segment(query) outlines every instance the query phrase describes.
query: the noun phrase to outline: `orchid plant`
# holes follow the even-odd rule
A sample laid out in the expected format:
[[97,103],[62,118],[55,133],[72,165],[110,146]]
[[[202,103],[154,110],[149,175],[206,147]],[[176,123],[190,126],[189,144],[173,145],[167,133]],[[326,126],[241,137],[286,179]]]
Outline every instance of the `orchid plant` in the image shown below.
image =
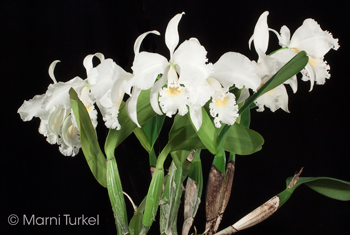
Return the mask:
[[[329,71],[330,67],[324,59],[325,54],[331,49],[337,50],[339,46],[338,41],[328,31],[324,31],[314,19],[306,19],[291,37],[287,26],[282,26],[280,32],[268,27],[267,19],[269,12],[265,11],[259,18],[249,41],[249,48],[253,44],[258,57],[256,62],[237,52],[226,52],[214,64],[207,59],[207,51],[197,38],[191,38],[179,44],[178,26],[184,13],[177,14],[168,23],[165,34],[165,43],[170,52],[168,57],[154,53],[139,50],[144,38],[149,34],[160,35],[158,31],[145,32],[136,39],[134,46],[134,60],[131,68],[132,72],[127,72],[111,59],[106,59],[102,53],[88,54],[83,61],[86,72],[86,79],[76,77],[67,82],[57,82],[54,72],[58,59],[51,64],[48,71],[53,83],[49,85],[46,93],[24,102],[18,111],[23,121],[28,121],[35,117],[41,118],[39,133],[45,136],[49,144],[58,144],[60,152],[66,156],[76,156],[81,148],[93,175],[102,186],[107,188],[115,219],[118,234],[147,234],[160,207],[160,234],[177,234],[177,218],[181,197],[184,196],[184,220],[182,228],[182,235],[189,234],[198,208],[202,199],[203,179],[200,153],[204,148],[214,156],[208,179],[205,196],[206,218],[206,227],[203,234],[231,234],[259,223],[271,215],[284,204],[299,185],[304,184],[324,195],[339,200],[350,200],[350,183],[338,179],[323,177],[299,178],[301,171],[293,177],[288,179],[286,189],[228,228],[219,231],[219,226],[230,197],[235,165],[235,156],[253,154],[261,149],[264,141],[260,134],[250,129],[250,110],[256,107],[258,112],[268,108],[273,112],[280,108],[288,113],[288,97],[286,86],[290,86],[294,93],[297,91],[297,74],[301,72],[303,81],[310,81],[310,91],[315,84],[324,84],[330,77]],[[131,199],[123,190],[114,150],[133,132],[148,153],[152,178],[147,195],[138,207]],[[162,128],[166,116],[174,120],[168,135],[168,142],[157,156],[154,150],[154,146]],[[96,130],[98,113],[96,106],[103,118],[104,124],[109,130],[103,153],[97,139]],[[267,55],[270,31],[277,36],[281,48]],[[124,195],[133,203],[135,213],[129,222]],[[164,162],[171,155],[172,161],[166,174]],[[95,68],[92,61],[95,56],[100,62]]]

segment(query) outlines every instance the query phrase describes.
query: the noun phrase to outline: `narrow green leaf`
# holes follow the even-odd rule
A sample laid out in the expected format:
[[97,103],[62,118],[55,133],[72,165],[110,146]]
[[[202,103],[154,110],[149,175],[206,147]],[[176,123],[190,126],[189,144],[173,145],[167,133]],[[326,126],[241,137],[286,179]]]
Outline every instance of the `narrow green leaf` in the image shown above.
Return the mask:
[[77,94],[72,87],[69,91],[70,97],[70,101],[74,115],[76,119],[79,131],[82,150],[84,154],[86,160],[89,166],[91,171],[96,179],[103,187],[107,187],[106,176],[106,159],[100,148],[96,135],[95,130],[92,124],[88,113],[83,103],[79,99]]
[[[307,185],[309,187],[319,193],[325,196],[338,200],[346,201],[350,200],[350,182],[345,181],[333,178],[325,177],[300,177],[295,186],[294,185],[294,189],[300,185],[303,184]],[[292,178],[288,178],[287,180],[288,184],[290,182]]]

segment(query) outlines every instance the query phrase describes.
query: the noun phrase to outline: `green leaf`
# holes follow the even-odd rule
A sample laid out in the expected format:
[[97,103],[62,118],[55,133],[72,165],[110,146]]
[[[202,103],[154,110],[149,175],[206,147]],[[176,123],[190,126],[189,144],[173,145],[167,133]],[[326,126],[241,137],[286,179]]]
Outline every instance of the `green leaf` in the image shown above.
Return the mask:
[[251,119],[250,111],[249,109],[247,110],[240,115],[240,122],[238,122],[238,123],[247,128],[249,128]]
[[110,158],[107,162],[107,185],[108,193],[112,208],[114,215],[115,222],[119,233],[119,229],[120,230],[120,234],[125,234],[129,233],[128,224],[128,220],[126,210],[126,206],[123,193],[122,186],[117,166],[115,158]]
[[142,128],[146,134],[147,137],[151,145],[152,148],[157,140],[161,130],[166,116],[164,115],[156,115],[146,122],[142,127]]
[[[317,192],[331,198],[339,200],[346,201],[350,200],[350,182],[345,181],[333,178],[325,177],[300,177],[295,186],[293,187],[295,188],[302,184],[304,184],[311,188]],[[291,177],[287,179],[288,185],[291,179]]]
[[256,99],[268,91],[273,89],[281,84],[293,76],[301,71],[307,64],[309,59],[306,52],[305,51],[301,51],[287,63],[267,82],[254,94],[248,98],[245,102],[244,106],[241,108],[239,112],[242,113],[251,106]]
[[[206,148],[201,141],[196,133],[196,132],[192,126],[190,121],[188,117],[184,116],[176,115],[174,119],[173,125],[169,133],[169,141],[161,153],[158,158],[164,159],[171,152],[182,150],[186,150],[190,151],[194,149],[204,149]],[[178,168],[182,166],[180,159],[174,159],[175,163]]]
[[[281,200],[280,207],[286,202],[297,187],[304,184],[312,189],[317,192],[325,196],[329,197],[333,199],[344,201],[350,201],[350,182],[345,181],[334,178],[324,177],[300,177],[297,182],[294,186],[285,190],[279,194]],[[288,186],[293,177],[289,177],[286,182]]]
[[100,148],[96,135],[96,133],[86,109],[83,103],[79,99],[77,94],[72,87],[69,91],[70,97],[70,101],[73,111],[74,115],[76,119],[79,131],[82,150],[91,171],[96,179],[103,187],[107,187],[106,176],[106,159]]
[[157,115],[149,119],[143,126],[142,124],[142,128],[136,128],[135,127],[134,132],[136,136],[139,140],[142,145],[149,154],[152,150],[154,145],[159,135],[163,125],[165,119],[165,115],[159,116],[161,115]]
[[264,141],[263,137],[258,133],[241,125],[237,123],[235,123],[235,124],[230,127],[229,127],[226,139],[224,146],[225,150],[231,153],[234,153],[242,155],[248,155],[254,153],[258,151],[262,148]]
[[146,134],[142,128],[135,128],[133,131],[135,135],[138,139],[141,144],[145,150],[149,153],[152,151],[152,147],[150,142]]
[[130,221],[129,226],[130,235],[139,235],[140,231],[141,231],[143,215],[145,209],[146,201],[146,197],[145,197],[138,207]]
[[164,169],[162,168],[157,168],[154,173],[148,192],[147,196],[146,203],[142,224],[141,234],[145,234],[149,231],[150,227],[155,219],[159,204],[163,185],[164,177]]

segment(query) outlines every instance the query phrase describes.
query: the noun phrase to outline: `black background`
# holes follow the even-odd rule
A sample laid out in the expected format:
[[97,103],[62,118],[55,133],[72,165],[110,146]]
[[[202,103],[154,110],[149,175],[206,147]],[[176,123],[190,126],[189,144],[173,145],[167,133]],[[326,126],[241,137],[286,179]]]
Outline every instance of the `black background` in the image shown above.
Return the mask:
[[[164,43],[164,34],[167,23],[177,13],[186,12],[179,24],[180,42],[195,36],[207,50],[209,61],[214,63],[225,51],[241,52],[253,60],[258,59],[255,50],[249,51],[248,42],[258,18],[264,10],[270,11],[268,22],[270,27],[279,30],[285,23],[293,32],[307,18],[314,18],[324,30],[330,30],[341,45],[339,51],[330,51],[325,58],[331,66],[331,78],[322,86],[317,86],[309,93],[309,83],[300,81],[297,94],[291,95],[290,89],[289,114],[279,110],[273,114],[268,110],[262,113],[252,112],[251,128],[259,132],[266,139],[262,151],[250,156],[237,156],[235,178],[232,195],[221,228],[227,227],[285,188],[285,180],[304,166],[303,176],[327,176],[350,181],[348,102],[349,76],[349,22],[346,2],[334,1],[211,1],[123,1],[33,1],[2,1],[0,9],[1,25],[1,96],[2,100],[1,129],[1,234],[116,234],[113,217],[106,190],[95,181],[81,152],[75,157],[66,157],[60,154],[57,145],[51,145],[38,133],[39,119],[24,123],[16,112],[23,102],[38,94],[44,94],[51,81],[46,71],[52,61],[58,59],[62,61],[54,70],[58,81],[67,81],[76,76],[87,77],[82,62],[87,54],[99,52],[112,59],[126,70],[131,72],[134,39],[143,32],[154,29],[159,31],[163,36],[148,36],[140,49],[156,52],[168,56],[168,51]],[[268,220],[240,234],[259,234],[263,232],[274,234],[349,234],[350,203],[329,199],[302,185],[295,192],[289,201]],[[150,179],[147,154],[140,146],[136,138],[131,136],[115,151],[124,189],[138,204],[147,192]],[[100,224],[93,226],[55,226],[21,225],[22,221],[16,226],[8,226],[7,217],[12,214],[21,216],[55,217],[64,215],[95,217],[99,214]],[[205,213],[202,206],[194,223],[201,233],[204,229]],[[213,157],[205,152],[202,158],[205,179]],[[107,132],[100,121],[98,135],[102,147]],[[269,52],[279,48],[277,41],[271,34]],[[157,143],[157,149],[165,145],[166,137]],[[157,234],[157,220],[149,234]],[[132,207],[128,204],[129,216],[132,216]]]

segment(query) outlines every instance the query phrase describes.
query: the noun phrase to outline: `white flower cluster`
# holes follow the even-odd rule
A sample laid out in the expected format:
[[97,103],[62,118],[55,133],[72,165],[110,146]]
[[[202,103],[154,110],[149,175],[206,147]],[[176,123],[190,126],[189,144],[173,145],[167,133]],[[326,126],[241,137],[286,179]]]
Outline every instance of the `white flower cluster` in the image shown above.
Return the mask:
[[[23,103],[18,112],[24,121],[28,121],[35,117],[39,117],[41,121],[39,132],[44,135],[51,144],[59,144],[61,153],[67,156],[73,156],[78,153],[80,146],[78,129],[71,108],[68,91],[73,87],[86,107],[95,128],[97,124],[97,113],[94,104],[98,106],[105,122],[106,128],[121,129],[118,119],[119,108],[125,93],[131,96],[127,99],[126,106],[129,117],[140,128],[137,117],[137,101],[141,91],[151,89],[150,102],[153,109],[157,114],[171,117],[177,113],[182,116],[188,113],[195,127],[198,131],[202,124],[202,107],[209,102],[209,113],[213,117],[215,126],[219,128],[222,123],[230,125],[234,124],[239,115],[238,104],[242,102],[249,97],[249,89],[256,91],[267,81],[287,62],[301,50],[306,51],[309,57],[309,63],[302,72],[304,80],[310,80],[312,88],[314,83],[323,84],[329,76],[329,67],[322,58],[331,48],[336,49],[340,46],[329,32],[322,30],[315,20],[309,19],[305,20],[303,24],[294,34],[291,39],[289,29],[283,25],[280,34],[274,30],[268,28],[267,21],[268,12],[264,12],[260,17],[255,27],[253,35],[249,41],[249,45],[253,42],[259,57],[257,62],[249,60],[246,56],[235,52],[228,52],[222,55],[216,63],[210,63],[206,57],[207,51],[196,38],[190,38],[179,45],[178,25],[184,13],[178,14],[169,21],[165,34],[165,43],[170,53],[169,59],[157,53],[139,52],[140,46],[144,38],[150,33],[159,35],[159,31],[149,31],[139,36],[136,40],[134,46],[134,59],[131,73],[125,71],[111,59],[105,59],[101,52],[85,57],[83,64],[87,73],[87,79],[77,77],[67,82],[57,82],[53,74],[54,67],[58,61],[54,61],[49,68],[49,74],[54,83],[49,85],[47,92]],[[280,108],[288,112],[288,95],[283,84],[257,98],[256,103],[259,112],[264,110],[264,105],[274,111]],[[269,56],[265,54],[267,50],[270,30],[278,36],[279,42],[283,49],[276,52]],[[291,86],[294,92],[298,89],[295,75],[284,83]],[[239,98],[229,90],[233,87],[243,90]],[[102,62],[97,66],[93,68],[92,60],[95,56]],[[159,74],[163,75],[157,80]]]
[[[300,72],[303,74],[302,81],[310,81],[311,86],[310,90],[312,90],[314,84],[324,84],[326,79],[330,78],[329,70],[330,68],[326,61],[324,61],[324,55],[331,49],[337,50],[339,48],[338,39],[334,39],[331,33],[322,30],[318,23],[312,19],[306,19],[300,27],[296,30],[290,39],[290,29],[286,26],[281,26],[280,34],[275,30],[268,28],[267,19],[269,12],[265,11],[259,18],[254,30],[254,34],[249,41],[249,46],[254,40],[254,46],[259,58],[255,63],[256,71],[261,80],[262,84],[266,83],[281,67],[299,52],[303,50],[307,53],[309,60],[307,66]],[[258,107],[258,111],[263,111],[265,106],[274,111],[280,108],[289,113],[288,106],[288,95],[285,86],[282,84],[269,92],[258,98],[255,102]],[[274,32],[278,38],[279,43],[282,48],[269,56],[265,54],[268,48],[269,36],[269,31]],[[290,85],[294,93],[297,91],[297,78],[294,76],[284,83]]]

